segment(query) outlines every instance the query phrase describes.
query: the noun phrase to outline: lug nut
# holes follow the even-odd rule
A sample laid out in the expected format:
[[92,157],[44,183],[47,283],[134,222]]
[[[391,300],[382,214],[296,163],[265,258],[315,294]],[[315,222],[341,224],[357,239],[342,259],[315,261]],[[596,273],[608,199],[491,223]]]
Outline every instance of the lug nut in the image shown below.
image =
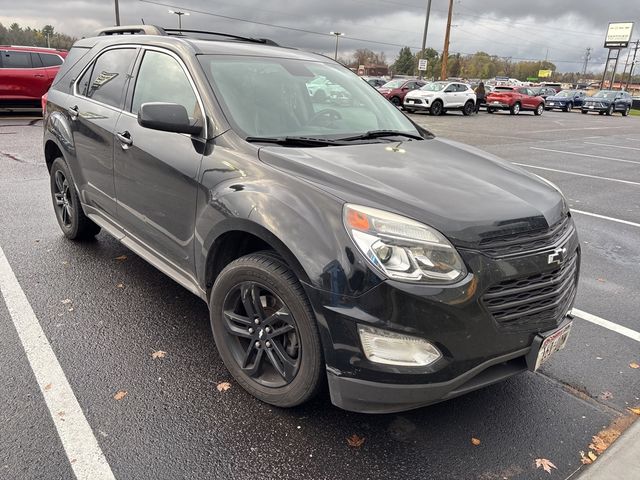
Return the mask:
[[248,330],[249,333],[252,334],[254,333],[254,330],[251,326]]
[[258,341],[256,341],[254,345],[255,345],[256,348],[259,348],[260,346],[260,342]]
[[265,344],[266,347],[269,348],[271,347],[271,344],[268,340]]
[[270,327],[266,327],[265,330],[265,331],[267,334],[271,333],[271,331]]
[[257,326],[260,322],[259,317],[258,319],[257,316],[254,320],[254,322]]

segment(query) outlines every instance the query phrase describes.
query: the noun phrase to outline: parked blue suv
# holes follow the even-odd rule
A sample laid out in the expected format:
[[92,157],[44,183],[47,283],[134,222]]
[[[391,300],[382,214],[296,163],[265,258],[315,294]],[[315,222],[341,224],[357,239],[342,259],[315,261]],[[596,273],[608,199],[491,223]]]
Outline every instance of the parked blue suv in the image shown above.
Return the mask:
[[601,115],[611,115],[616,111],[621,112],[623,116],[628,116],[632,103],[632,97],[627,92],[610,90],[601,90],[591,97],[587,97],[584,101],[581,110],[583,114],[590,112],[597,112]]
[[569,113],[573,108],[582,106],[585,98],[587,98],[586,92],[582,90],[563,90],[555,95],[547,97],[545,105],[545,110],[561,109]]

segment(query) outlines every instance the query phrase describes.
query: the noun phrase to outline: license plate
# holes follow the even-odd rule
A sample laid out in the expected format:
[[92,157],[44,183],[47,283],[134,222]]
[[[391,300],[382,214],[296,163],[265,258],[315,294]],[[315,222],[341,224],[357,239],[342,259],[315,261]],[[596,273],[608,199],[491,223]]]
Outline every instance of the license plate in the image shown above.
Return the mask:
[[560,350],[565,346],[572,326],[572,322],[570,322],[544,339],[541,344],[536,358],[536,362],[533,369],[535,371],[556,352]]
[[549,102],[549,105],[554,105],[554,102]]
[[495,104],[499,104],[500,102],[498,101],[494,101],[491,103]]
[[594,106],[592,105],[587,108],[591,109],[594,109]]

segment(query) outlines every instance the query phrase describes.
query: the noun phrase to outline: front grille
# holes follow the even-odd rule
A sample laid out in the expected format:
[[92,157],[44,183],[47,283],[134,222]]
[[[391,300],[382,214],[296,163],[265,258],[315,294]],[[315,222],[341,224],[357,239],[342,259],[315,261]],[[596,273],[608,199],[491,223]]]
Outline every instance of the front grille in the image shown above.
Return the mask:
[[480,242],[479,248],[481,252],[491,257],[499,258],[549,248],[557,244],[562,242],[572,234],[574,229],[573,222],[568,215],[558,222],[547,229],[501,236],[484,239]]
[[504,331],[545,331],[556,327],[563,319],[575,297],[577,286],[578,252],[576,253],[561,266],[552,271],[504,281],[491,287],[482,298],[482,302],[498,324],[499,328]]

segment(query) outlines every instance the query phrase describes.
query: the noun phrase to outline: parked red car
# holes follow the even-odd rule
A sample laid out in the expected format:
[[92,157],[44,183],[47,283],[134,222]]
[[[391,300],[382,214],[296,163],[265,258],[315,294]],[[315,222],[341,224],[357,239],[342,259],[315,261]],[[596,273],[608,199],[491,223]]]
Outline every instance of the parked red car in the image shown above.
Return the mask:
[[426,82],[418,80],[397,79],[393,79],[377,89],[381,94],[395,105],[400,107],[403,103],[405,97],[408,92],[419,88],[425,85]]
[[497,110],[509,110],[512,115],[516,115],[525,110],[533,111],[535,115],[540,115],[544,112],[545,104],[544,98],[536,95],[530,87],[508,86],[499,86],[494,89],[486,98],[485,102],[488,113],[493,113]]
[[7,46],[0,45],[0,106],[39,106],[43,95],[47,92],[67,54],[67,50],[61,50],[37,47]]

